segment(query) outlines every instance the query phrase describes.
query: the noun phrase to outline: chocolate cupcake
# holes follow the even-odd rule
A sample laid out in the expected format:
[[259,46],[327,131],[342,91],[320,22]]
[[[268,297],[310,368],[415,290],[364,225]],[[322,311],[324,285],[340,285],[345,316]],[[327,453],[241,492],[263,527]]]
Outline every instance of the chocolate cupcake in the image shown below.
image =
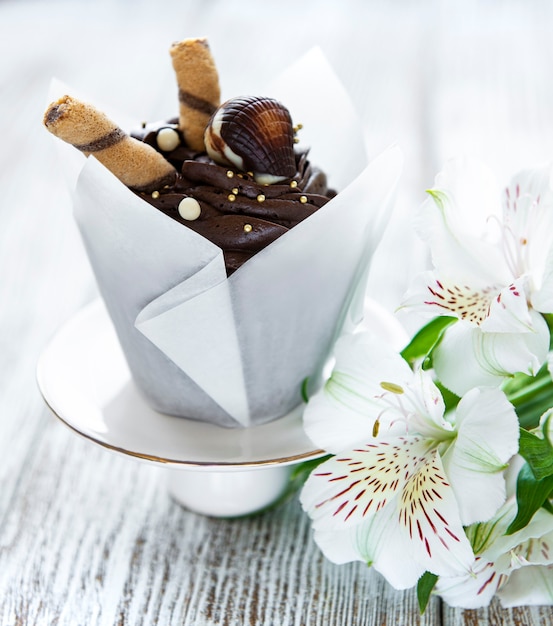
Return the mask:
[[[149,124],[107,147],[92,151],[81,170],[74,194],[74,212],[104,301],[112,319],[136,385],[152,407],[160,412],[228,427],[251,427],[280,417],[301,406],[304,385],[316,387],[334,341],[345,326],[360,320],[368,265],[388,218],[401,164],[400,152],[393,148],[364,168],[354,147],[360,144],[358,127],[353,134],[337,133],[334,165],[352,177],[337,195],[328,186],[325,174],[310,162],[308,151],[295,145],[297,132],[284,105],[285,98],[243,97],[218,105],[211,72],[204,99],[194,81],[185,84],[179,79],[179,117],[168,122]],[[162,158],[170,178],[147,187],[122,182],[119,172],[111,171],[106,157],[125,143],[133,150],[138,143],[153,161]],[[332,72],[317,59],[315,69],[298,68],[296,84],[305,83],[305,77],[320,76],[332,97],[328,98],[329,120],[343,91]],[[306,87],[304,126],[324,139],[340,121],[321,129],[311,124],[309,111],[316,109],[319,117],[324,103],[308,101],[316,92]],[[98,132],[69,141],[78,147],[103,145]],[[177,44],[186,58],[176,65],[190,69],[190,48]],[[205,42],[196,45],[208,67]],[[121,136],[117,124],[101,130]],[[277,133],[265,117],[276,119]],[[203,124],[201,146],[197,127]],[[191,117],[198,122],[187,127]]]

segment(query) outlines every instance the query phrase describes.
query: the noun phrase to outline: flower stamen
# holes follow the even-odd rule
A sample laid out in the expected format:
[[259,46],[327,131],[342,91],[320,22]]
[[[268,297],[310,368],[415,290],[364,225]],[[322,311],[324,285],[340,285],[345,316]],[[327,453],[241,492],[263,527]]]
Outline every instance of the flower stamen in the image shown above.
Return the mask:
[[405,392],[403,388],[399,385],[395,383],[385,381],[381,381],[380,383],[380,387],[386,391],[388,391],[395,394],[404,394]]

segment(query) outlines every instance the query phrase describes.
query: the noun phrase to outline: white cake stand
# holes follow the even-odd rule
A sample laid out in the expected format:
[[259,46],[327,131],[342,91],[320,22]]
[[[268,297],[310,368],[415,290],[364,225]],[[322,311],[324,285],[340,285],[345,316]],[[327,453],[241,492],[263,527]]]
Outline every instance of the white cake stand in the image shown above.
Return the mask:
[[293,464],[323,456],[304,434],[301,421],[302,407],[273,422],[248,429],[228,429],[158,413],[148,406],[134,385],[109,317],[101,301],[96,301],[81,311],[59,330],[40,357],[37,369],[38,385],[46,403],[57,417],[79,435],[112,451],[165,467],[170,493],[184,506],[204,514],[223,517],[244,515],[261,509],[275,501],[286,490]]

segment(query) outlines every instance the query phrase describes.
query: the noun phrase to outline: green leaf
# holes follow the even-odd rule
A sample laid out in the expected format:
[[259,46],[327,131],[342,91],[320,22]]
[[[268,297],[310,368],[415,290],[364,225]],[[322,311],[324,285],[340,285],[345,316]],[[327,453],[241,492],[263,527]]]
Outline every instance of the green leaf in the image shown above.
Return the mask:
[[432,351],[439,343],[447,327],[456,322],[458,318],[449,316],[438,316],[431,321],[417,332],[408,345],[402,350],[401,355],[411,366],[418,360],[428,358]]
[[417,585],[417,596],[419,605],[420,613],[423,614],[427,606],[433,589],[438,579],[438,576],[427,571],[419,578]]
[[517,480],[516,494],[518,507],[516,516],[507,529],[506,534],[510,535],[525,527],[530,521],[537,510],[541,508],[553,492],[553,476],[548,476],[539,480],[535,476],[529,464],[525,463],[522,467],[518,475]]
[[309,381],[309,377],[306,377],[303,381],[301,387],[301,396],[304,403],[307,403],[309,399],[308,390]]
[[541,416],[549,409],[553,406],[553,381],[545,364],[535,376],[531,376],[519,373],[514,376],[503,386],[503,390],[514,407],[518,416],[520,425],[526,429],[531,429],[538,426]]
[[534,397],[515,407],[520,426],[528,430],[536,428],[539,424],[540,418],[546,410],[552,407],[553,403],[550,390],[543,390],[535,394]]
[[461,398],[449,390],[439,381],[435,381],[435,384],[439,390],[442,396],[444,403],[446,412],[451,410],[455,408],[458,404]]
[[551,418],[551,412],[544,421],[543,430],[543,438],[531,433],[524,429],[520,428],[519,452],[528,463],[536,479],[540,480],[549,476],[553,475],[553,447],[547,436],[548,423]]

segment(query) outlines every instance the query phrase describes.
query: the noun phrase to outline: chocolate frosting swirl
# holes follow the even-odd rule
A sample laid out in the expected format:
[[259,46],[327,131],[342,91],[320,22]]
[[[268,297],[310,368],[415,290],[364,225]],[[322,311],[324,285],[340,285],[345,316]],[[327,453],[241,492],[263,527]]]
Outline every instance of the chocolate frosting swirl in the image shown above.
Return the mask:
[[[328,188],[325,174],[310,164],[305,151],[295,153],[296,171],[294,176],[278,184],[264,185],[256,182],[251,173],[236,171],[216,164],[204,153],[199,153],[187,148],[175,121],[147,124],[139,131],[132,132],[132,136],[145,142],[157,149],[181,172],[175,183],[152,194],[139,193],[141,197],[161,211],[207,238],[223,250],[228,276],[255,254],[323,206],[336,193]],[[181,144],[171,152],[164,152],[157,146],[157,132],[163,128],[170,128],[179,133]],[[183,220],[178,211],[179,202],[186,197],[194,198],[199,204],[201,209],[199,217],[194,220]]]

